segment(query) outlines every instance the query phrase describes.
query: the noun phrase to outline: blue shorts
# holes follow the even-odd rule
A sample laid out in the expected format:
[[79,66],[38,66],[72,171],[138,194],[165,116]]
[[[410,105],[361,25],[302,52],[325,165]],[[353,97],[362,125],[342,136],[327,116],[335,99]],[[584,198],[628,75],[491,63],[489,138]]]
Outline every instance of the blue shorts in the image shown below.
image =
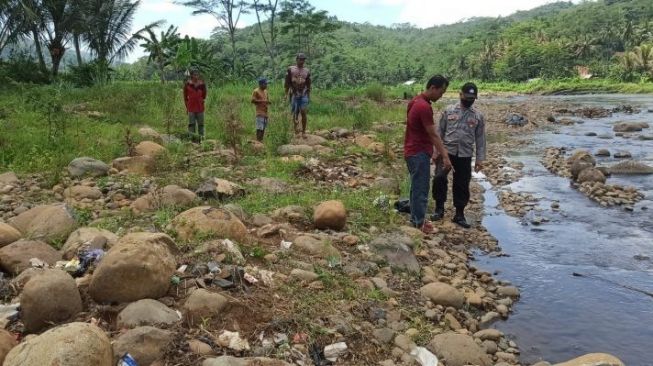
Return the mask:
[[304,95],[305,96],[292,96],[291,101],[291,110],[293,114],[294,115],[298,115],[300,111],[306,109],[309,104],[309,100],[308,96]]
[[268,117],[258,116],[256,118],[256,130],[265,130],[267,126],[268,122]]

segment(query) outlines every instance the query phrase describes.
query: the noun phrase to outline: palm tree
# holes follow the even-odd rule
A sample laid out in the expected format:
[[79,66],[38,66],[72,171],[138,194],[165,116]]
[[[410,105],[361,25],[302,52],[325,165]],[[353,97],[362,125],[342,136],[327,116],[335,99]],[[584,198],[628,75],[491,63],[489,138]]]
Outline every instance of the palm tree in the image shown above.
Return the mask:
[[157,65],[161,80],[162,83],[165,83],[165,67],[171,64],[172,60],[176,56],[177,48],[181,40],[176,27],[172,25],[165,31],[160,33],[160,38],[157,37],[152,28],[146,29],[147,36],[139,34],[134,36],[138,39],[144,42],[140,46],[149,53],[148,63],[153,62]]
[[[52,68],[52,74],[56,76],[58,73],[59,67],[65,53],[67,44],[74,25],[77,20],[76,14],[79,1],[73,0],[33,0],[29,1],[21,1],[22,5],[36,23],[39,29],[45,36],[45,42],[51,58]],[[35,40],[39,38],[35,36]]]
[[149,29],[160,26],[164,22],[158,21],[143,28],[134,33],[130,33],[134,16],[140,4],[140,1],[122,0],[89,0],[85,9],[88,28],[83,36],[90,50],[99,63],[107,67],[114,61],[124,59],[137,45],[138,37],[143,34]]
[[653,45],[641,45],[635,48],[631,53],[634,60],[635,64],[640,71],[645,72],[653,72]]

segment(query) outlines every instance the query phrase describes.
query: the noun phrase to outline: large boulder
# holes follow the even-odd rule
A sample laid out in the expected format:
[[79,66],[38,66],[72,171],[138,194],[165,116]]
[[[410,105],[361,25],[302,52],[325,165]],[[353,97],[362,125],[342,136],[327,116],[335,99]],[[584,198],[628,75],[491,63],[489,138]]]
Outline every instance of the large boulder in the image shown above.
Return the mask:
[[217,293],[210,292],[204,289],[197,289],[187,298],[183,306],[183,310],[187,320],[191,323],[196,323],[201,321],[206,318],[213,318],[219,316],[229,303],[225,297]]
[[623,362],[617,358],[609,354],[599,353],[595,353],[593,354],[588,354],[574,359],[566,362],[556,364],[553,366],[626,366]]
[[419,273],[421,268],[413,252],[412,247],[414,243],[413,239],[409,236],[400,232],[394,232],[380,235],[370,242],[370,249],[377,254],[382,256],[390,265],[396,269],[405,270],[415,273]]
[[294,242],[294,246],[301,252],[308,255],[325,259],[335,257],[340,257],[340,252],[327,240],[307,235],[302,235],[295,238]]
[[27,331],[31,333],[36,333],[48,327],[53,324],[59,324],[72,320],[78,313],[82,311],[82,300],[75,281],[69,274],[57,269],[49,269],[41,272],[30,279],[25,286],[20,296],[21,310],[21,318]]
[[567,159],[567,164],[571,166],[572,165],[576,162],[579,161],[585,162],[591,164],[592,166],[596,165],[596,161],[589,151],[581,150],[576,150],[572,155],[572,156]]
[[14,335],[4,329],[0,329],[0,366],[4,362],[5,358],[9,351],[15,347],[18,343]]
[[16,275],[33,266],[29,261],[34,258],[53,266],[57,263],[56,262],[61,260],[61,255],[53,248],[49,245],[41,241],[25,240],[20,240],[0,248],[0,266],[3,271]]
[[131,207],[136,213],[154,211],[162,207],[171,206],[187,206],[193,203],[197,197],[195,193],[187,189],[182,188],[176,185],[167,185],[162,190],[139,197],[132,203]]
[[254,186],[258,189],[268,193],[278,194],[287,192],[289,189],[289,185],[284,181],[276,178],[260,177],[247,182],[247,183]]
[[197,195],[205,199],[212,199],[224,200],[230,198],[242,196],[245,194],[245,190],[239,185],[224,179],[216,178],[208,178],[196,191]]
[[5,359],[4,366],[25,366],[29,365],[48,366],[90,366],[113,366],[113,354],[110,340],[100,327],[86,323],[70,323],[50,330],[40,335],[27,340],[11,350]]
[[39,239],[51,242],[61,241],[67,238],[70,233],[76,229],[77,224],[72,212],[68,206],[61,204],[54,204],[50,205],[41,205],[24,212],[9,220],[9,224],[17,229],[26,237],[33,239]]
[[157,142],[163,142],[162,135],[155,130],[149,127],[143,127],[138,130],[138,134],[142,137],[146,138],[150,140],[153,140]]
[[207,359],[203,361],[202,366],[291,366],[293,365],[284,361],[261,357],[238,358],[231,356],[220,356],[222,357]]
[[96,200],[102,198],[102,192],[97,187],[93,187],[80,185],[76,185],[68,188],[64,190],[64,197],[75,200],[81,200],[85,199]]
[[437,282],[434,282],[423,286],[420,290],[421,295],[436,304],[436,305],[449,306],[456,308],[460,308],[463,306],[465,298],[463,293],[449,284]]
[[642,122],[622,122],[615,124],[613,127],[613,131],[616,132],[637,132],[641,131],[645,128],[649,128],[649,127],[648,123]]
[[427,347],[431,351],[447,366],[463,366],[467,365],[488,366],[493,364],[490,358],[482,347],[476,343],[473,337],[467,335],[454,333],[444,333],[435,336]]
[[343,202],[336,200],[326,201],[321,203],[315,207],[313,217],[315,226],[319,229],[325,229],[342,230],[347,222],[347,212]]
[[134,358],[138,365],[151,365],[162,357],[167,347],[174,339],[174,335],[171,331],[163,330],[148,326],[144,326],[129,330],[117,338],[113,344],[113,353],[116,358],[120,357],[126,353],[128,353]]
[[304,155],[310,154],[315,152],[315,150],[312,146],[306,145],[283,145],[279,147],[277,151],[280,156]]
[[19,183],[20,182],[18,178],[14,172],[7,172],[0,174],[0,185],[15,185]]
[[170,279],[176,268],[176,262],[172,251],[176,246],[174,242],[169,236],[159,233],[132,233],[121,238],[105,255],[93,274],[89,289],[90,296],[99,303],[115,303],[130,302],[148,298],[160,298],[166,294],[170,285]]
[[134,147],[134,152],[139,156],[148,156],[155,157],[162,154],[166,152],[166,148],[154,142],[150,141],[143,141]]
[[653,167],[647,165],[643,163],[632,160],[626,160],[628,161],[623,161],[609,167],[608,170],[611,174],[624,175],[652,174],[653,174]]
[[171,309],[161,302],[151,299],[143,299],[130,304],[118,314],[116,322],[118,328],[131,328],[148,325],[155,326],[169,326],[174,324],[181,320],[178,314],[175,310]]
[[588,168],[580,172],[577,179],[577,183],[594,182],[606,183],[606,178],[604,174],[599,170],[595,168]]
[[134,174],[148,175],[154,173],[156,169],[156,163],[154,158],[148,155],[142,155],[144,156],[124,157],[115,159],[112,163],[112,167],[120,172],[126,171],[126,172]]
[[578,160],[573,163],[572,164],[570,170],[571,175],[574,180],[577,180],[579,176],[584,170],[591,169],[595,167],[595,165],[585,161]]
[[83,227],[85,228],[80,228],[71,233],[61,250],[63,259],[69,260],[75,257],[81,249],[89,250],[98,249],[108,250],[110,248],[118,241],[118,236],[108,230],[90,227]]
[[327,141],[326,139],[320,136],[308,134],[307,134],[303,136],[295,136],[291,142],[292,145],[306,145],[311,146],[322,145],[326,143]]
[[191,240],[200,237],[205,238],[209,237],[229,239],[240,242],[244,242],[247,236],[247,229],[243,223],[232,213],[224,209],[216,208],[209,206],[199,206],[181,213],[173,219],[170,226],[182,240]]
[[10,244],[20,239],[22,235],[16,228],[0,221],[0,247]]
[[75,178],[80,178],[86,176],[98,177],[107,175],[110,168],[107,164],[99,160],[88,157],[81,157],[75,159],[70,162],[67,169],[70,175]]

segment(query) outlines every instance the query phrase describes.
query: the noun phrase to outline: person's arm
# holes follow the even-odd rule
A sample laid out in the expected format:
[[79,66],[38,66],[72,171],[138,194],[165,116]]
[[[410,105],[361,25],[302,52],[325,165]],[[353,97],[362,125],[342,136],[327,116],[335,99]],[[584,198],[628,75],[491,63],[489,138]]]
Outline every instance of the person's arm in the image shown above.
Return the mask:
[[306,94],[310,99],[311,89],[311,75],[309,70],[306,80]]
[[206,84],[204,83],[202,83],[200,89],[202,93],[201,94],[203,100],[205,100],[207,96],[207,91]]
[[256,104],[260,103],[262,101],[258,99],[259,96],[255,89],[252,95],[251,99],[251,103]]
[[285,79],[284,86],[285,92],[285,96],[288,97],[290,88],[291,86],[291,70],[292,69],[288,68]]
[[448,118],[448,114],[446,110],[442,113],[439,123],[439,135],[441,138],[443,140],[446,133],[447,122]]
[[479,119],[479,122],[476,127],[475,132],[476,156],[475,167],[475,171],[478,172],[483,169],[483,163],[486,158],[486,143],[485,124],[484,117],[481,115]]
[[442,158],[445,170],[449,170],[452,166],[447,152],[442,140],[436,131],[435,124],[433,120],[433,114],[429,107],[427,110],[425,107],[424,112],[420,113],[420,118],[421,122],[425,128],[432,144],[435,148],[438,153]]
[[188,109],[188,92],[187,87],[188,86],[184,85],[183,90],[184,102],[187,109]]

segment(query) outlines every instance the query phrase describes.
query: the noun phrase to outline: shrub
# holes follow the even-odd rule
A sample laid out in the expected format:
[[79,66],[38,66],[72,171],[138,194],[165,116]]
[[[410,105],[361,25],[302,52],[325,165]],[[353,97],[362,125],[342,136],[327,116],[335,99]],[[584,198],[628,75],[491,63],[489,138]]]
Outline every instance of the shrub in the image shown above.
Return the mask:
[[385,101],[386,97],[385,92],[385,87],[380,84],[373,84],[369,86],[365,89],[365,93],[366,97],[370,99],[380,103]]

